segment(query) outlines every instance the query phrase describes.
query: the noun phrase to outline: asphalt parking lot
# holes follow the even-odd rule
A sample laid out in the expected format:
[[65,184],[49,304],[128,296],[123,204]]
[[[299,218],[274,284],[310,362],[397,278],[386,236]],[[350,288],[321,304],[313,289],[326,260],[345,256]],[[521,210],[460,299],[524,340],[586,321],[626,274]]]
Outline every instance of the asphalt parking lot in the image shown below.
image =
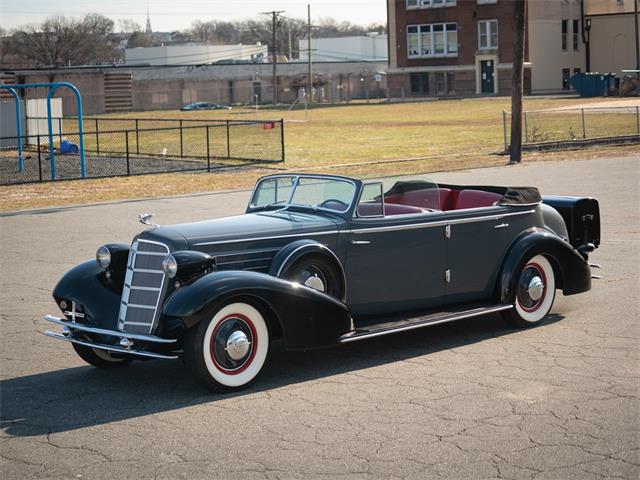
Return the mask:
[[107,241],[129,241],[142,227],[136,222],[138,212],[156,212],[155,221],[166,224],[240,213],[248,199],[248,191],[110,204],[0,217],[1,246],[0,332],[1,394],[0,475],[4,478],[191,478],[438,478],[568,479],[629,478],[640,477],[640,362],[639,358],[640,226],[640,156],[614,159],[531,164],[431,175],[434,179],[448,183],[536,185],[543,193],[594,196],[600,200],[603,227],[602,246],[591,258],[603,266],[591,292],[566,298],[559,294],[549,319],[536,329],[510,330],[497,315],[463,321],[313,352],[286,352],[276,348],[261,378],[247,391],[230,395],[211,395],[196,384],[179,361],[138,362],[120,371],[100,371],[84,364],[68,345],[40,335],[48,326],[40,317],[57,311],[49,293],[57,280],[69,267],[92,256],[99,245]]

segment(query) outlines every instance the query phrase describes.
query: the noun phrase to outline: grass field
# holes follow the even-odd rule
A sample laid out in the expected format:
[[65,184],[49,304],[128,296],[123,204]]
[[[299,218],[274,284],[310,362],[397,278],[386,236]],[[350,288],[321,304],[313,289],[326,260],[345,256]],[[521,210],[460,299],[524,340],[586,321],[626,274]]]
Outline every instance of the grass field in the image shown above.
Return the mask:
[[[187,193],[250,186],[257,177],[276,169],[307,170],[347,174],[362,177],[384,176],[504,164],[507,158],[495,154],[503,150],[502,111],[510,108],[510,98],[484,98],[397,104],[354,104],[311,109],[307,112],[281,109],[235,109],[227,111],[185,112],[174,111],[152,112],[136,112],[123,116],[130,118],[176,118],[209,120],[222,119],[249,120],[285,119],[286,163],[259,169],[210,173],[173,174],[9,186],[0,187],[0,210],[6,210]],[[578,106],[584,101],[580,99],[526,98],[525,110],[540,110]],[[577,128],[566,116],[571,114],[565,111],[554,128],[554,135]],[[529,154],[524,161],[566,158],[575,154],[559,152],[552,154]],[[602,123],[610,128],[633,128],[626,118],[620,127],[602,117]],[[128,127],[133,124],[128,120],[108,125],[109,130]],[[611,151],[603,148],[580,152],[582,157]],[[104,115],[103,118],[124,117],[119,115]],[[166,143],[175,143],[175,139],[165,139]],[[185,144],[191,140],[185,136]],[[616,151],[627,151],[622,147]]]

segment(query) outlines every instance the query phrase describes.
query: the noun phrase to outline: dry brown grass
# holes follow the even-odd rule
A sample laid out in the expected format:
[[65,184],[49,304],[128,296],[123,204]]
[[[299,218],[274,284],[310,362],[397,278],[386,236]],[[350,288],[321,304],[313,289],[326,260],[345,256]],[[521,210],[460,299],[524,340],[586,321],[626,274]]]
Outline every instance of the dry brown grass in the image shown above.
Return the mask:
[[[305,113],[301,111],[237,109],[219,112],[136,112],[130,117],[151,118],[158,117],[212,119],[227,118],[246,119],[253,118],[268,119],[285,117],[287,163],[248,170],[229,170],[212,173],[182,173],[8,186],[0,187],[0,210],[13,210],[194,193],[199,192],[250,187],[259,176],[284,168],[292,170],[306,170],[344,174],[364,178],[448,170],[505,164],[508,158],[492,154],[503,149],[502,110],[509,108],[509,98],[454,100],[406,104],[355,105],[313,109],[308,112],[308,121],[304,122]],[[572,152],[526,154],[525,162],[608,156],[637,152],[636,147],[602,147]],[[530,99],[525,100],[525,108],[536,110],[578,105],[581,99]]]

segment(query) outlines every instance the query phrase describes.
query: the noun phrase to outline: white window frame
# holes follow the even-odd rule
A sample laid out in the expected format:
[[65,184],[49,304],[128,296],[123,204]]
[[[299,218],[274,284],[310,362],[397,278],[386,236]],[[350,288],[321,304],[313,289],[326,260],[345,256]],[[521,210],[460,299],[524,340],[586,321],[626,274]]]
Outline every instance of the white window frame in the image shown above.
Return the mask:
[[497,0],[477,0],[477,4],[479,5],[486,4],[496,4],[497,2]]
[[[478,20],[478,51],[490,51],[497,50],[499,46],[499,36],[498,19],[485,19],[481,20]],[[493,23],[495,23],[496,29],[496,43],[494,47],[491,43],[491,30],[489,26]],[[487,45],[485,46],[482,45],[482,38],[483,28],[487,41]]]
[[[457,0],[405,0],[405,5],[408,10],[416,9],[435,8],[439,8],[456,6]],[[415,5],[410,5],[409,3],[410,1],[415,2]]]
[[[445,23],[440,23],[413,25],[407,25],[407,58],[454,58],[458,56],[459,45],[458,38],[458,27],[457,22],[449,22]],[[435,37],[434,26],[442,26],[443,53],[435,53]],[[417,35],[417,48],[418,54],[411,54],[409,46],[409,28],[417,28],[417,33],[413,33],[410,35]],[[449,51],[448,31],[447,28],[448,25],[455,25],[456,38],[455,47],[455,51]],[[428,28],[429,32],[428,31],[430,42],[430,53],[424,53],[422,42],[423,28]]]

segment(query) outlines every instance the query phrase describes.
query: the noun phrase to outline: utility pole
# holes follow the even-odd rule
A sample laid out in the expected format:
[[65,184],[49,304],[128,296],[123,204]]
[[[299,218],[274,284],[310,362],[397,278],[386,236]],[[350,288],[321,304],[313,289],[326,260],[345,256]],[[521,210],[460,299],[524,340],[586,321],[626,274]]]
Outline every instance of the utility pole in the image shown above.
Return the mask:
[[308,55],[308,101],[313,103],[313,81],[312,74],[311,39],[311,21],[310,4],[307,5],[308,14],[307,33],[308,47],[307,51]]
[[277,19],[280,14],[285,11],[272,11],[270,12],[263,12],[260,14],[268,15],[272,15],[272,64],[273,70],[272,74],[273,96],[273,102],[276,106],[278,103],[277,72],[277,48],[276,44],[277,24]]
[[639,0],[634,0],[634,6],[635,28],[635,36],[636,58],[636,71],[637,69],[636,75],[640,80],[640,44],[639,21],[639,17],[638,6]]
[[514,53],[512,71],[512,94],[510,152],[510,163],[517,163],[521,162],[522,147],[522,107],[524,64],[525,44],[524,40],[525,36],[525,26],[526,0],[514,0],[513,4],[514,12],[514,36],[513,51]]

